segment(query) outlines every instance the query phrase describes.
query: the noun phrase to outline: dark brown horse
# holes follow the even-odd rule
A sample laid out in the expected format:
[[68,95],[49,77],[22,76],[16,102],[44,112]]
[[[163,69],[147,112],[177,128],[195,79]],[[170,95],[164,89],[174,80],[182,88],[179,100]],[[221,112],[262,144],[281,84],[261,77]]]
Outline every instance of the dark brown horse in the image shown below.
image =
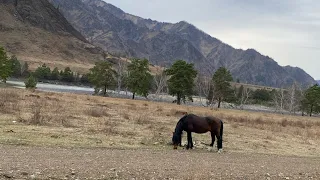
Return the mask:
[[210,145],[212,148],[215,140],[215,136],[216,136],[218,141],[217,144],[218,152],[222,152],[222,142],[223,128],[223,124],[222,120],[219,119],[211,116],[202,117],[192,114],[187,114],[180,119],[177,124],[174,132],[173,133],[172,141],[174,146],[174,149],[177,149],[177,145],[181,145],[181,136],[183,131],[187,131],[187,141],[188,139],[187,149],[192,148],[193,148],[193,143],[191,134],[192,132],[196,133],[201,134],[208,132],[211,132],[211,135],[212,141]]

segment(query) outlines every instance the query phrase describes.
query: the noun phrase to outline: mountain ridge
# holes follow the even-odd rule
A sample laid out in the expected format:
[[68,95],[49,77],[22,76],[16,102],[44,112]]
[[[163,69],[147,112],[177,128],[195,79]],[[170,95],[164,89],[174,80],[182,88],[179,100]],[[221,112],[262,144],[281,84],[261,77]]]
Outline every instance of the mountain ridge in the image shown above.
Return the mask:
[[80,72],[84,72],[96,61],[103,60],[103,53],[102,49],[94,46],[71,25],[59,11],[46,0],[26,0],[22,1],[0,0],[0,13],[1,17],[0,22],[0,46],[3,46],[8,53],[9,54],[17,56],[19,60],[28,62],[32,70],[44,63],[51,67],[57,67],[62,69],[68,66],[72,69]]
[[85,36],[90,42],[101,47],[105,50],[115,53],[125,54],[130,57],[147,58],[152,63],[157,65],[168,66],[178,59],[183,59],[194,64],[200,72],[210,75],[217,69],[222,66],[230,70],[235,79],[248,83],[278,87],[286,86],[296,81],[306,86],[316,82],[312,77],[302,70],[296,71],[290,67],[282,67],[275,61],[269,57],[262,55],[257,51],[253,49],[241,50],[243,49],[236,49],[218,39],[211,36],[200,30],[195,26],[185,21],[181,21],[177,23],[160,22],[149,19],[144,19],[140,17],[126,13],[122,10],[110,4],[100,0],[48,0],[52,3],[60,7],[61,11],[73,26]]

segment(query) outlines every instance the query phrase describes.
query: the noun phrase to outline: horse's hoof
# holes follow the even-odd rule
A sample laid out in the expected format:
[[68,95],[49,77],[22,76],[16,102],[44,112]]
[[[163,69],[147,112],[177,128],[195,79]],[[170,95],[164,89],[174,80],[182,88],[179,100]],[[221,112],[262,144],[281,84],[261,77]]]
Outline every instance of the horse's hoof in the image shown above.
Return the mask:
[[222,149],[219,149],[218,152],[219,154],[222,153]]

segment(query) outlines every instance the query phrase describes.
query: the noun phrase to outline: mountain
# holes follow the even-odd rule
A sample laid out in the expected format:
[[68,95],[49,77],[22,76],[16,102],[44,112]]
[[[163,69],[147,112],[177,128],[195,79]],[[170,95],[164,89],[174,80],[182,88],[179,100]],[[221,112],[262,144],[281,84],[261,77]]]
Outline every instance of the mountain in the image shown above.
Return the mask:
[[68,65],[72,70],[81,71],[79,72],[88,70],[88,67],[93,65],[95,61],[103,60],[103,50],[93,45],[73,27],[57,9],[50,3],[46,0],[0,0],[0,46],[3,46],[8,53],[16,55],[18,59],[29,62],[31,69],[36,68],[39,64],[45,63],[52,67],[64,68]]
[[317,80],[317,82],[320,86],[320,80]]
[[109,52],[116,54],[125,55],[130,57],[147,58],[152,63],[156,65],[168,66],[178,59],[182,59],[194,63],[197,69],[202,73],[211,76],[215,70],[222,66],[230,70],[234,78],[246,83],[278,87],[286,86],[296,81],[306,86],[315,83],[314,79],[301,69],[290,67],[282,67],[275,61],[269,57],[261,54],[253,49],[244,50],[240,49],[236,49],[205,33],[194,26],[184,21],[179,22],[174,24],[154,21],[149,19],[145,19],[126,13],[120,9],[112,5],[100,0],[49,0],[53,5],[59,9],[73,26],[85,36],[87,40]]

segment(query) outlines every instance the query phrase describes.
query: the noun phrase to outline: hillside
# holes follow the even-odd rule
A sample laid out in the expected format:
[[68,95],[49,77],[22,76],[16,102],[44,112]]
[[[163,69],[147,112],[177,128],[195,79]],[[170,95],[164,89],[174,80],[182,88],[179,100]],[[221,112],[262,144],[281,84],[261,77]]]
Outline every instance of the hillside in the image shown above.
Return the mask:
[[15,54],[20,60],[29,62],[32,70],[40,64],[45,63],[52,67],[55,66],[61,68],[68,66],[73,70],[80,72],[86,71],[93,65],[95,61],[103,60],[103,53],[102,49],[96,47],[90,43],[75,29],[69,23],[59,11],[46,0],[32,0],[16,1],[17,3],[7,0],[0,0],[0,46],[3,46],[9,55]]
[[246,83],[277,87],[285,86],[295,81],[305,85],[309,85],[315,83],[314,79],[301,69],[299,70],[289,67],[282,67],[275,61],[267,56],[262,55],[253,49],[244,50],[236,49],[209,35],[198,29],[194,26],[184,21],[179,22],[175,24],[158,22],[149,19],[145,19],[132,15],[126,13],[120,9],[112,5],[100,0],[49,0],[62,12],[72,25],[84,35],[90,42],[101,47],[109,52],[126,55],[130,57],[148,58],[153,64],[167,66],[178,59],[183,59],[189,62],[193,62],[200,71],[205,74],[210,75],[219,67],[224,66],[230,70],[234,78]]

